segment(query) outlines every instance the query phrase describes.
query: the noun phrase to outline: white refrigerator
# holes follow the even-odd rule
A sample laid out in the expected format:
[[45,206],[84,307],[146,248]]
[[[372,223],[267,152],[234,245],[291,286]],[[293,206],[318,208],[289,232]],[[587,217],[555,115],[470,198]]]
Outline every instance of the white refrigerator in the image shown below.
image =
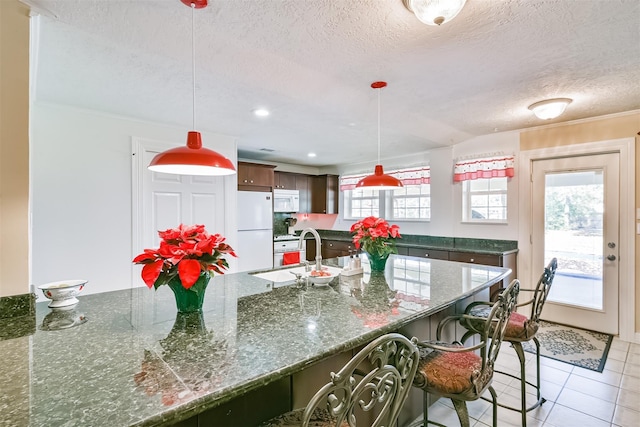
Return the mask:
[[238,203],[237,209],[238,215],[238,239],[237,248],[233,248],[238,256],[237,260],[238,271],[264,270],[273,268],[273,209],[272,192],[239,191],[237,199]]

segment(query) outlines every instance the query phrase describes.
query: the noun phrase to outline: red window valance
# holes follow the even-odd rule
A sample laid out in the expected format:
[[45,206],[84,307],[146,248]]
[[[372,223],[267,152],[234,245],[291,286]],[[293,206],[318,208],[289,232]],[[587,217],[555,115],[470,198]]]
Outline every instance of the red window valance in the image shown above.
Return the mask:
[[459,161],[454,164],[454,182],[461,182],[461,181],[501,177],[514,177],[514,156],[503,156],[499,157],[487,158]]
[[[415,167],[411,168],[389,171],[386,172],[386,173],[400,180],[405,185],[411,185],[430,184],[430,167]],[[358,182],[369,174],[360,174],[356,175],[345,175],[340,177],[340,191],[351,190],[355,189]]]

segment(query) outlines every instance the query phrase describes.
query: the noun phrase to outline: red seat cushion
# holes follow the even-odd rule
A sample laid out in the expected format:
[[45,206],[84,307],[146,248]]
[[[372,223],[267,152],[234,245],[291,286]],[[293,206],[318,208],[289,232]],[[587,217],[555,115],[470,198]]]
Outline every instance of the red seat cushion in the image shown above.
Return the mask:
[[[472,352],[466,352],[456,353],[422,348],[419,369],[426,379],[427,387],[437,390],[444,394],[461,393],[472,388],[474,385],[472,381],[479,375],[482,365],[482,361],[479,355]],[[461,347],[458,345],[447,344],[439,342],[434,343],[441,346],[456,347]]]
[[[528,317],[516,312],[512,312],[509,319],[505,333],[504,341],[528,341],[534,336],[537,331],[539,326],[537,322],[530,322]],[[470,310],[468,314],[476,317],[487,318],[490,312],[491,307],[486,305],[478,305]]]

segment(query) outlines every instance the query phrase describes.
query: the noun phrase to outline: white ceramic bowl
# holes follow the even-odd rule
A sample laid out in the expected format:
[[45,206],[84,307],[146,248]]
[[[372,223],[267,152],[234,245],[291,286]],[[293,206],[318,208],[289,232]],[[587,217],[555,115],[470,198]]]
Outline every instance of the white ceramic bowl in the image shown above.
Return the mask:
[[325,266],[322,271],[324,275],[314,275],[316,271],[314,268],[308,275],[308,280],[314,284],[319,285],[325,285],[331,282],[335,278],[339,276],[339,271],[334,271],[334,269],[330,269]]
[[57,308],[69,306],[77,304],[79,301],[76,297],[82,290],[88,281],[86,280],[65,280],[44,284],[37,287],[42,290],[44,295],[51,300],[48,307],[53,308]]

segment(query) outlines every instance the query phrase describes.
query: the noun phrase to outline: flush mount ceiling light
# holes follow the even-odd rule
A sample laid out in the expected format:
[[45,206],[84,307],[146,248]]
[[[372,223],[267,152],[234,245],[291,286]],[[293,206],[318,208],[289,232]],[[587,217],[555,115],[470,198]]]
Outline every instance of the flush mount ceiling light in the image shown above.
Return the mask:
[[442,24],[450,21],[461,11],[467,0],[402,0],[404,5],[409,11],[413,12],[420,21],[428,25],[440,26]]
[[362,179],[356,184],[356,188],[366,188],[374,190],[392,190],[404,187],[401,181],[390,175],[384,174],[383,167],[380,161],[380,95],[381,89],[387,86],[386,82],[379,81],[371,84],[371,88],[378,90],[378,126],[377,130],[378,136],[378,161],[375,167],[373,175],[369,175]]
[[[218,176],[234,174],[236,170],[231,160],[219,153],[202,146],[202,140],[200,132],[194,130],[188,132],[186,146],[172,148],[156,155],[149,164],[148,169],[155,172],[185,175],[199,175]],[[195,120],[196,114],[195,91],[195,44],[194,13],[195,9],[200,9],[207,6],[209,0],[179,0],[192,9],[192,64],[193,104],[193,129],[196,129]]]
[[573,100],[569,98],[555,98],[537,102],[529,106],[528,108],[533,111],[536,116],[540,119],[547,120],[555,118],[559,116],[564,112],[566,108]]

